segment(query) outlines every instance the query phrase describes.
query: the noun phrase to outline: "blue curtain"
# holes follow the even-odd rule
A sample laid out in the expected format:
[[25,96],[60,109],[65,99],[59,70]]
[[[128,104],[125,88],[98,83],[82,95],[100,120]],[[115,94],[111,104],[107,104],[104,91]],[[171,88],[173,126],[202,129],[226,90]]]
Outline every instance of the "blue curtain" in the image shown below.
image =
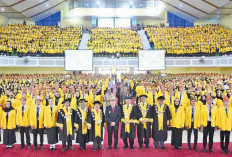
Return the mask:
[[58,24],[58,22],[60,22],[61,17],[60,12],[60,11],[56,13],[41,20],[37,21],[36,20],[36,25],[47,26],[53,26]]
[[169,27],[191,27],[193,26],[193,22],[188,21],[176,15],[169,12],[168,13],[167,18],[169,23]]

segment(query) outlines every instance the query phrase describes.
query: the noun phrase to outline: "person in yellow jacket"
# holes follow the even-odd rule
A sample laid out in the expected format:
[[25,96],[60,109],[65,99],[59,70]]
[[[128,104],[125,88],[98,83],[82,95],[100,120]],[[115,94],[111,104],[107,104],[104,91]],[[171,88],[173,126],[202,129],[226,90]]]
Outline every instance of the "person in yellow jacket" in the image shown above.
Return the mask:
[[30,129],[30,105],[29,105],[25,102],[27,101],[25,97],[23,95],[21,98],[21,105],[16,108],[17,113],[16,116],[16,124],[18,127],[20,131],[21,144],[19,148],[19,149],[23,149],[25,145],[24,138],[24,133],[26,136],[27,149],[29,149],[31,148],[30,135],[29,131]]
[[33,137],[33,142],[34,146],[33,151],[36,151],[37,149],[37,136],[39,133],[40,139],[40,150],[43,150],[43,144],[44,124],[44,110],[45,106],[41,105],[42,101],[41,97],[40,96],[36,96],[35,101],[35,106],[32,106],[30,110],[30,124],[32,129]]
[[15,127],[16,129],[16,112],[14,108],[12,106],[12,102],[7,100],[5,109],[2,110],[1,117],[1,127],[3,130],[3,144],[7,146],[6,147],[7,149],[11,149],[13,148],[13,144],[17,143],[16,142]]
[[182,132],[184,127],[185,121],[185,111],[184,107],[180,105],[180,100],[177,96],[174,101],[174,105],[170,107],[170,111],[172,119],[171,120],[172,133],[171,144],[174,148],[179,149],[181,149],[182,145]]
[[228,106],[229,101],[227,96],[223,98],[222,103],[223,101],[223,106],[219,108],[219,125],[220,133],[221,149],[222,153],[225,154],[225,153],[230,154],[230,153],[228,149],[230,141],[230,131],[232,131],[232,108]]
[[200,120],[200,116],[201,112],[200,111],[200,107],[196,105],[196,101],[195,97],[191,97],[190,100],[190,105],[192,106],[188,106],[186,109],[185,128],[186,126],[188,133],[187,137],[188,143],[188,148],[186,149],[190,150],[191,148],[191,134],[193,130],[194,132],[194,147],[193,147],[195,151],[198,151],[197,147],[198,135],[198,130],[200,127],[201,122]]
[[48,141],[48,143],[50,146],[50,150],[55,150],[56,148],[55,144],[58,143],[58,130],[56,126],[56,124],[58,113],[58,106],[55,106],[54,103],[53,98],[49,98],[48,101],[48,103],[49,105],[45,107],[44,116],[44,126],[46,129]]
[[218,108],[217,106],[213,104],[213,100],[211,96],[208,96],[207,98],[206,105],[203,105],[201,109],[201,130],[203,130],[203,152],[206,152],[207,140],[208,134],[209,136],[209,150],[212,154],[213,152],[213,142],[214,130],[217,130],[218,122]]

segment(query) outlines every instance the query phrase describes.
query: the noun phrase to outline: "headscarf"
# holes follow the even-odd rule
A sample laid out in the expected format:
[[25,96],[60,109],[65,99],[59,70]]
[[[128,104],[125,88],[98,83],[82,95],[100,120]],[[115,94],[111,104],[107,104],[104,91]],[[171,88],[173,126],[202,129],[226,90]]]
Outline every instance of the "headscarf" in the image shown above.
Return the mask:
[[9,112],[14,109],[12,106],[12,102],[10,101],[8,101],[5,103],[10,102],[10,107],[9,108],[5,107],[3,111],[5,112]]

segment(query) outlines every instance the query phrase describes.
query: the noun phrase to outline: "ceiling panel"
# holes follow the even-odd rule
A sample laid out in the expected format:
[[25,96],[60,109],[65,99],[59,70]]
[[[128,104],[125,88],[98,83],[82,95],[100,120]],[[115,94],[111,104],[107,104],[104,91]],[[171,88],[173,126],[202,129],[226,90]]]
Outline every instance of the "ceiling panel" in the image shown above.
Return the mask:
[[[220,7],[224,5],[230,1],[228,0],[205,0],[208,1],[210,3],[211,3],[217,6],[218,7]],[[196,0],[194,0],[194,1],[195,1]]]
[[20,12],[21,12],[28,8],[32,7],[36,5],[44,2],[45,3],[49,1],[47,0],[27,0],[25,1],[20,3],[14,6],[14,8]]
[[201,0],[182,0],[185,2],[195,7],[208,13],[209,13],[215,10],[217,8],[212,7],[214,6],[208,5]]

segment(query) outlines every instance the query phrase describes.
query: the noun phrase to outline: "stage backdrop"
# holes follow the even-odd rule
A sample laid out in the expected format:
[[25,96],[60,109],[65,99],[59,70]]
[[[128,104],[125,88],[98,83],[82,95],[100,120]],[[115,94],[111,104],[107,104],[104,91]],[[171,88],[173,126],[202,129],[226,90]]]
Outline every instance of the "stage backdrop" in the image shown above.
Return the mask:
[[93,51],[91,50],[65,50],[65,70],[68,71],[89,71],[93,70]]
[[165,68],[165,50],[139,50],[139,70],[164,70]]

